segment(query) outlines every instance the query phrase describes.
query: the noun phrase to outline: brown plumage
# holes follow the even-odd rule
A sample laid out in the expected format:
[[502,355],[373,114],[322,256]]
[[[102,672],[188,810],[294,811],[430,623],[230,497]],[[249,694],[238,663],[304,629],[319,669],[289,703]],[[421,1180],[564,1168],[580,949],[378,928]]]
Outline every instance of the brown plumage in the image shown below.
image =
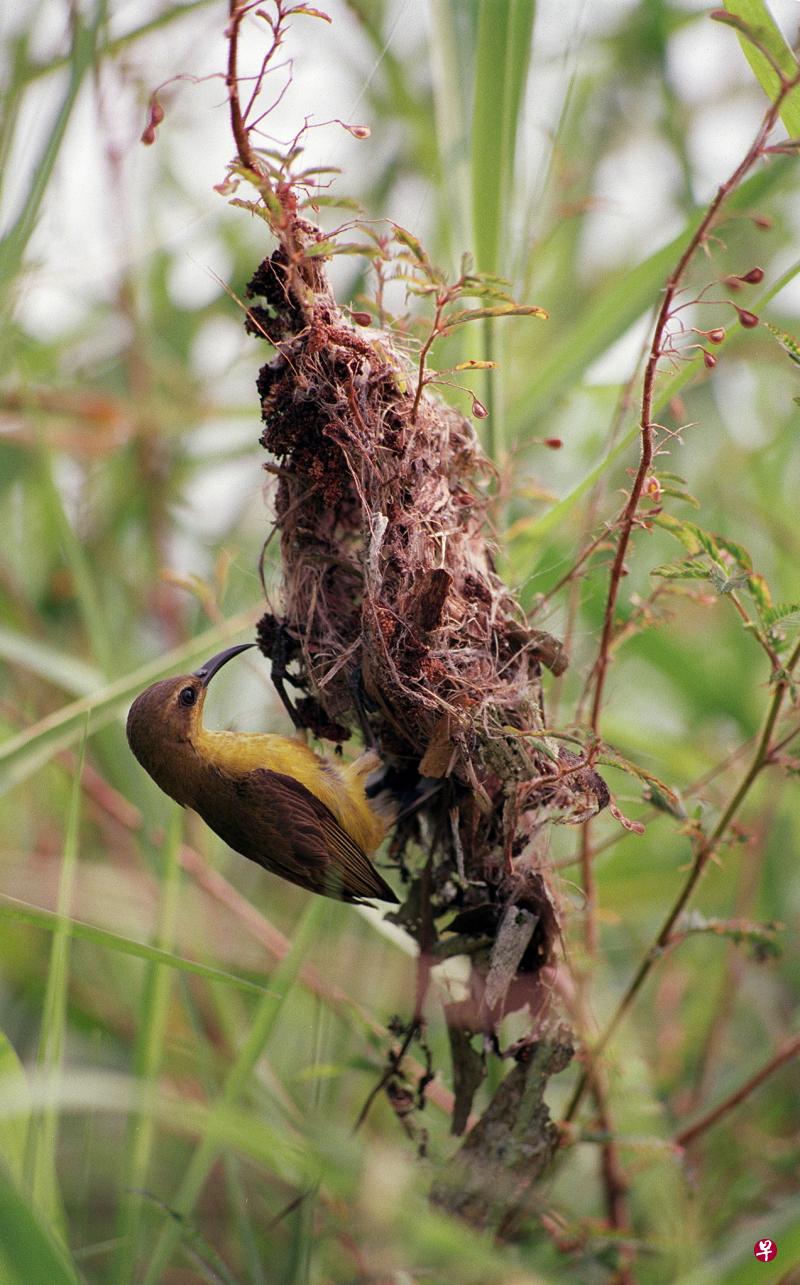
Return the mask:
[[371,807],[364,792],[364,779],[380,761],[371,751],[345,767],[320,757],[299,741],[281,736],[206,731],[202,724],[202,710],[209,681],[226,662],[252,643],[222,651],[194,673],[155,683],[136,699],[128,715],[127,734],[131,749],[143,767],[170,797],[198,812],[213,831],[238,852],[276,874],[308,890],[352,903],[371,897],[393,902],[398,899],[368,859],[385,834],[386,822]]

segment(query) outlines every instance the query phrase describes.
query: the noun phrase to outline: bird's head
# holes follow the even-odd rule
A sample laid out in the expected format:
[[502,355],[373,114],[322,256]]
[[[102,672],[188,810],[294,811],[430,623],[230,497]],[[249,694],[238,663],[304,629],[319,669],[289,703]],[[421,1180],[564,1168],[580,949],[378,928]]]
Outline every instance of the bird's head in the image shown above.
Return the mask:
[[174,797],[178,797],[176,776],[185,764],[185,751],[192,745],[202,725],[202,712],[209,683],[216,673],[231,659],[254,644],[248,643],[230,647],[215,655],[194,672],[159,681],[138,696],[129,710],[126,730],[131,749],[140,763],[159,785]]

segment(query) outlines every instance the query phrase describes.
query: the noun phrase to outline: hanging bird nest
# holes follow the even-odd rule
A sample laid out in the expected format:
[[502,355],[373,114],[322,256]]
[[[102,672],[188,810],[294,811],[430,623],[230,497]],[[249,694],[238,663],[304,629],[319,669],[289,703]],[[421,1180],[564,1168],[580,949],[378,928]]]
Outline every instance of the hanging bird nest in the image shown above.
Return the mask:
[[268,339],[277,351],[257,379],[265,426],[261,442],[276,460],[275,525],[280,534],[283,573],[281,610],[265,614],[259,626],[260,647],[278,665],[294,662],[291,680],[305,695],[295,703],[300,720],[317,736],[340,742],[365,721],[396,781],[423,778],[443,784],[399,831],[394,850],[398,857],[410,837],[424,837],[430,857],[423,871],[405,872],[410,891],[399,917],[435,957],[444,916],[471,953],[477,941],[496,948],[512,907],[519,933],[505,944],[506,960],[494,958],[495,980],[479,994],[470,1027],[489,1026],[509,1001],[517,974],[535,975],[551,958],[558,925],[557,900],[547,867],[544,834],[552,820],[583,821],[608,802],[606,787],[591,765],[547,736],[541,678],[543,664],[559,674],[567,662],[558,640],[530,627],[517,601],[495,571],[495,545],[488,512],[493,469],[468,418],[427,391],[418,397],[418,373],[385,333],[371,339],[346,321],[327,285],[319,230],[295,216],[275,252],[261,264],[248,286],[250,332]]

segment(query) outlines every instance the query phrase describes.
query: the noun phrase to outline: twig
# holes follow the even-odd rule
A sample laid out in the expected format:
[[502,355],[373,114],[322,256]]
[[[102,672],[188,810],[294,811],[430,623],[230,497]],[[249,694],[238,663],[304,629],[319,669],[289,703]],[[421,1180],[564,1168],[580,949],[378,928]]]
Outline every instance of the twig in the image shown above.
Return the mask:
[[688,1147],[700,1136],[736,1107],[779,1068],[800,1054],[800,1033],[784,1044],[763,1067],[724,1100],[694,1123],[677,1134],[674,1140],[677,1145],[684,1148]]
[[266,177],[251,145],[248,131],[242,111],[239,95],[238,64],[238,42],[240,26],[244,18],[253,6],[240,0],[230,0],[229,7],[230,22],[226,34],[228,41],[228,66],[226,79],[232,131],[239,158],[243,166],[255,173],[262,179]]
[[437,297],[434,318],[428,335],[420,350],[418,362],[418,380],[411,415],[411,423],[415,425],[422,394],[426,384],[425,371],[426,360],[430,349],[440,330],[441,320],[443,311],[450,299],[449,292]]
[[699,247],[703,244],[724,202],[763,153],[767,139],[778,118],[781,107],[788,93],[800,83],[800,72],[789,81],[782,77],[779,93],[764,117],[754,140],[744,158],[726,181],[720,186],[667,282],[655,325],[644,376],[640,436],[641,445],[639,466],[626,504],[616,524],[620,528],[617,549],[611,571],[600,645],[594,668],[595,681],[590,723],[593,730],[598,731],[615,621],[616,608],[628,546],[637,517],[637,511],[654,455],[653,401],[658,364],[665,350],[666,329],[672,312],[672,306],[686,270]]
[[[591,1062],[596,1061],[628,1012],[653,967],[669,944],[674,926],[690,899],[701,876],[761,770],[770,763],[772,750],[770,742],[784,698],[791,684],[791,674],[800,659],[800,642],[798,642],[775,689],[753,758],[739,785],[712,832],[698,847],[689,873],[653,944],[645,955],[606,1029],[591,1054]],[[581,1077],[565,1115],[566,1120],[572,1119],[583,1097],[590,1080],[590,1068]]]
[[411,1043],[420,1028],[419,1022],[415,1017],[406,1029],[402,1043],[396,1052],[390,1050],[386,1066],[380,1078],[370,1091],[358,1115],[353,1127],[353,1133],[357,1132],[368,1116],[371,1107],[378,1095],[400,1071],[401,1065]]
[[[696,1111],[706,1100],[712,1069],[727,1027],[731,1020],[745,964],[737,944],[729,940],[723,963],[722,978],[718,996],[714,1003],[710,1022],[706,1031],[692,1090],[688,1098],[686,1111]],[[742,919],[751,917],[763,870],[764,850],[765,844],[759,844],[759,859],[749,859],[741,863],[734,909],[735,916]],[[776,798],[770,797],[771,814],[761,828],[765,837],[774,821]]]

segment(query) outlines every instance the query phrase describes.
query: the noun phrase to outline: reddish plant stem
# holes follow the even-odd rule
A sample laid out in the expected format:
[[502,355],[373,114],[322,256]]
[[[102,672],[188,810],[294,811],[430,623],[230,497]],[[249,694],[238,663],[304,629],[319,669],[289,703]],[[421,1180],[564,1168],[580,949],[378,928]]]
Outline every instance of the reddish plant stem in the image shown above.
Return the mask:
[[246,13],[252,6],[248,4],[242,4],[240,0],[229,0],[229,26],[226,33],[228,41],[228,64],[226,80],[230,111],[231,127],[239,158],[243,165],[262,177],[261,168],[251,146],[248,132],[241,109],[238,84],[238,40],[241,23]]
[[771,740],[784,698],[790,686],[792,672],[800,659],[800,643],[798,641],[785,668],[784,677],[777,683],[752,760],[735,792],[710,835],[698,845],[690,871],[653,944],[645,955],[607,1027],[592,1052],[589,1067],[580,1079],[566,1113],[565,1120],[572,1119],[591,1080],[592,1065],[602,1053],[631,1007],[650,972],[669,944],[675,924],[689,901],[708,863],[716,852],[731,823],[760,772],[770,763],[773,752]]
[[608,1099],[607,1087],[596,1068],[592,1083],[592,1095],[596,1110],[598,1127],[605,1137],[600,1151],[600,1171],[604,1193],[607,1220],[610,1226],[619,1233],[625,1233],[631,1230],[627,1204],[628,1184],[619,1157],[618,1147],[614,1136],[615,1130]]
[[677,1146],[687,1147],[743,1101],[770,1076],[782,1066],[800,1054],[800,1033],[786,1042],[768,1062],[742,1085],[714,1108],[694,1123],[676,1135],[674,1140]]
[[247,14],[258,7],[254,0],[229,0],[229,24],[225,34],[228,42],[228,62],[226,80],[232,133],[241,164],[256,175],[261,184],[266,184],[271,188],[268,177],[251,144],[247,119],[260,91],[269,65],[281,43],[285,16],[280,0],[275,0],[276,17],[272,23],[273,37],[272,45],[263,59],[253,92],[244,114],[242,111],[239,90],[238,61],[238,49],[240,26]]
[[780,91],[764,118],[755,138],[746,155],[730,176],[718,189],[667,282],[655,325],[644,376],[640,436],[640,461],[628,499],[616,525],[620,528],[617,549],[611,571],[600,644],[594,668],[594,689],[590,722],[593,732],[598,731],[615,622],[615,616],[621,581],[624,573],[626,555],[637,516],[637,511],[654,455],[654,440],[653,403],[658,364],[663,353],[667,327],[676,295],[686,270],[696,251],[704,242],[727,197],[733,192],[763,152],[768,137],[776,122],[785,97],[800,81],[800,74],[789,80],[782,80]]
[[418,363],[418,375],[417,386],[411,414],[411,423],[415,425],[422,394],[425,386],[425,368],[427,356],[431,347],[439,332],[442,314],[449,298],[441,296],[437,298],[434,317],[430,332],[420,351]]

